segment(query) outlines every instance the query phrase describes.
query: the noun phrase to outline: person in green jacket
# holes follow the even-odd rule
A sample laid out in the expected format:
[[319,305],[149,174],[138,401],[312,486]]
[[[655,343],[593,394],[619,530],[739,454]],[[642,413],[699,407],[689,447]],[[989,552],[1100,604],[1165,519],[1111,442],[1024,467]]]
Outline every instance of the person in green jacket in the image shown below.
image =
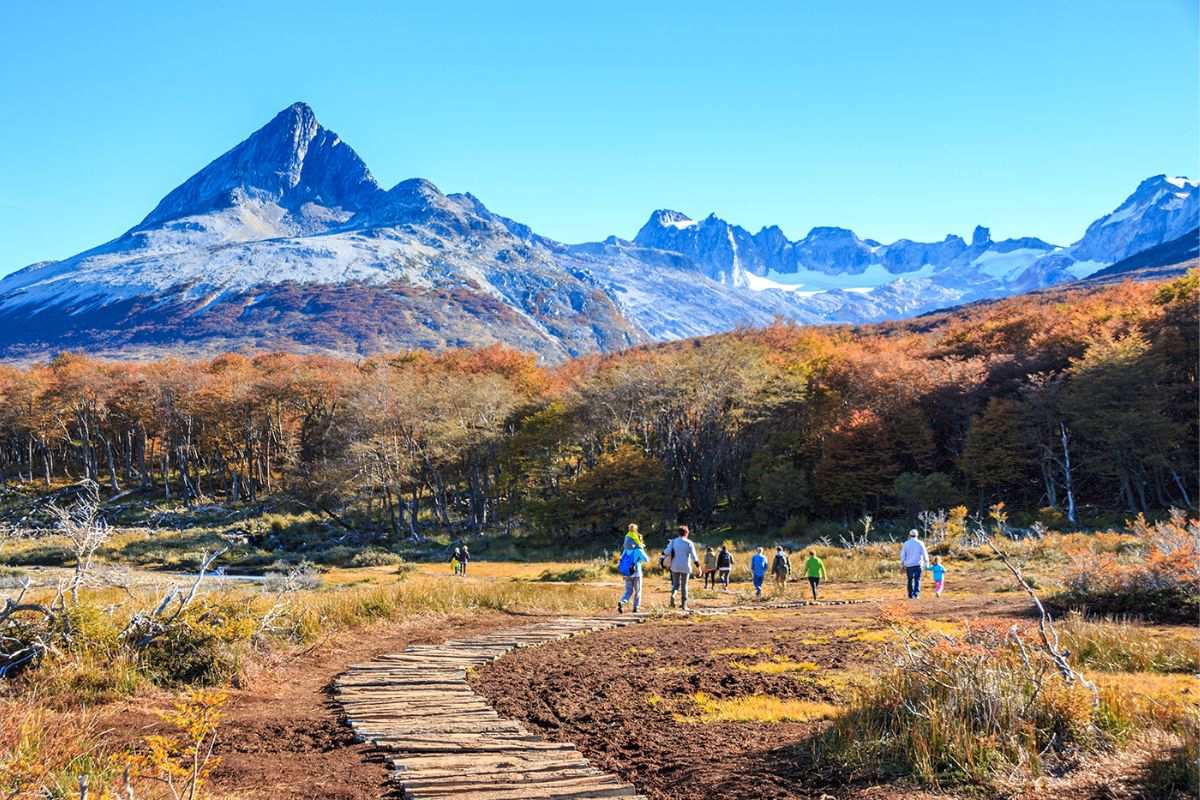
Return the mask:
[[827,577],[824,563],[817,555],[815,551],[811,550],[805,563],[805,570],[809,582],[813,600],[816,600],[818,595],[818,588],[821,580]]

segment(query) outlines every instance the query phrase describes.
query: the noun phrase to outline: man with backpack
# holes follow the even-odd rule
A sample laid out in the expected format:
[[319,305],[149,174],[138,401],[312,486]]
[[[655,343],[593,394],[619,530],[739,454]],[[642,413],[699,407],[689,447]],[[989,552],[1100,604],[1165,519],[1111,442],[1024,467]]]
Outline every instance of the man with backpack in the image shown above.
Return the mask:
[[724,592],[728,593],[732,570],[734,563],[732,555],[726,546],[722,545],[717,556],[717,568],[722,586]]
[[675,607],[677,592],[680,596],[682,610],[688,611],[688,584],[693,567],[697,567],[701,565],[694,543],[689,539],[689,529],[682,525],[678,527],[678,535],[671,540],[663,554],[662,565],[669,570],[671,577],[670,607]]
[[790,561],[783,547],[778,545],[772,563],[772,570],[778,590],[782,592],[786,589],[786,584],[791,572]]
[[624,579],[625,585],[624,594],[617,605],[617,613],[624,613],[625,605],[632,599],[632,613],[638,613],[641,600],[643,580],[643,564],[649,560],[645,551],[637,542],[633,541],[627,536],[624,545],[622,555],[618,564],[618,570]]

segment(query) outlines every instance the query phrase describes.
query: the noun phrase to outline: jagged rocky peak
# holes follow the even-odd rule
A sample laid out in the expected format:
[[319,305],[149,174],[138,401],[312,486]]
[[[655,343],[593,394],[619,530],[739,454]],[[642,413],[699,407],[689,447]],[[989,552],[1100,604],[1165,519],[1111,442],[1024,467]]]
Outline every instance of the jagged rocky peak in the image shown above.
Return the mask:
[[169,193],[138,227],[144,228],[181,217],[204,213],[233,205],[246,198],[269,202],[291,209],[310,203],[357,212],[379,199],[383,192],[358,154],[332,131],[321,126],[309,105],[297,102],[279,112],[272,120]]
[[973,233],[971,243],[972,247],[984,247],[992,242],[990,229],[981,225],[977,225]]
[[697,222],[681,212],[668,209],[660,209],[653,212],[635,237],[634,241],[640,244],[644,243],[653,246],[655,234],[665,229],[675,229],[679,230],[697,226]]

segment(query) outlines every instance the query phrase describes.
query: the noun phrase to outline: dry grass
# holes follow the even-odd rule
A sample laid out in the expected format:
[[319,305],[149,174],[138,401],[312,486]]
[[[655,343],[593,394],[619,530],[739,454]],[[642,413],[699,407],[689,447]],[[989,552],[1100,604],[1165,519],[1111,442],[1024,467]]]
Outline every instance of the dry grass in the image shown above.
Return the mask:
[[120,771],[119,763],[104,743],[94,717],[87,713],[62,714],[51,711],[42,706],[34,694],[20,699],[0,700],[0,796],[7,798],[61,798],[78,796],[78,775],[87,774],[97,782],[111,780]]
[[764,674],[777,674],[800,673],[817,671],[822,668],[814,662],[806,661],[796,661],[784,656],[777,656],[768,660],[755,662],[734,661],[732,665],[735,669]]
[[1074,664],[1107,672],[1124,672],[1191,673],[1200,672],[1200,639],[1194,630],[1188,635],[1180,635],[1129,622],[1088,622],[1078,615],[1073,615],[1058,625],[1063,645],[1071,654]]
[[698,691],[691,698],[692,712],[675,715],[677,721],[695,724],[708,724],[726,722],[744,722],[765,724],[788,722],[807,722],[831,718],[838,713],[838,708],[830,704],[761,694],[754,694],[746,697],[716,698]]

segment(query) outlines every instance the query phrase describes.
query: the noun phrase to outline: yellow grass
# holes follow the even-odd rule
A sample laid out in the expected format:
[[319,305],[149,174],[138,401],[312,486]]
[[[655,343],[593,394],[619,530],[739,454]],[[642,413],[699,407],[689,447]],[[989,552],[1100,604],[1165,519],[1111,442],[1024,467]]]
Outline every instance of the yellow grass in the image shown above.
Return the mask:
[[716,656],[732,656],[753,657],[770,655],[772,651],[771,648],[763,647],[729,647],[711,651],[711,655]]
[[820,666],[814,662],[806,661],[796,661],[784,656],[777,656],[769,660],[752,663],[736,661],[731,665],[736,669],[765,674],[782,674],[798,672],[808,672],[820,670]]
[[676,721],[699,724],[726,722],[779,723],[786,722],[806,722],[830,718],[838,714],[838,708],[831,704],[759,694],[734,698],[716,698],[699,691],[691,699],[698,715],[676,715]]

